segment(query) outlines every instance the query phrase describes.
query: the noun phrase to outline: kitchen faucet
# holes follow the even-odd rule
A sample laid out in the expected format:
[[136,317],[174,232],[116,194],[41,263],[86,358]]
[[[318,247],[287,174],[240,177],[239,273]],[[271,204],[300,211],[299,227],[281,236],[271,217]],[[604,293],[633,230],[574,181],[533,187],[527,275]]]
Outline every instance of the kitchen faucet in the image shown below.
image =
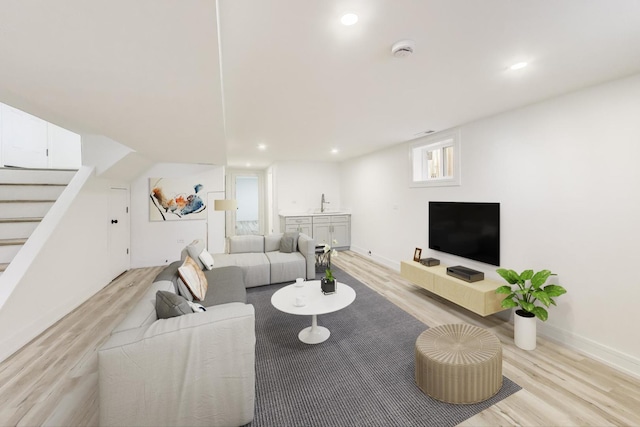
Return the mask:
[[325,209],[324,205],[327,204],[331,203],[330,202],[326,202],[324,193],[322,193],[321,202],[321,213],[323,213]]

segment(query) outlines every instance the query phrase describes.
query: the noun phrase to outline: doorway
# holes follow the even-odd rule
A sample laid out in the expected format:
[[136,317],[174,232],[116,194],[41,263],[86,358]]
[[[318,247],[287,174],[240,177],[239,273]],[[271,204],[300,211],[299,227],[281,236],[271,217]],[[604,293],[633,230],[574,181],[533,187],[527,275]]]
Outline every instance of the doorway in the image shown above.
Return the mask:
[[130,239],[129,200],[129,191],[125,188],[111,188],[108,203],[108,210],[109,214],[107,227],[109,226],[108,237],[109,270],[111,278],[115,278],[129,269],[130,265],[129,243]]
[[233,170],[228,172],[227,185],[228,197],[237,200],[237,210],[228,212],[227,223],[227,235],[259,235],[264,234],[265,226],[264,222],[265,218],[264,211],[264,171],[243,171]]

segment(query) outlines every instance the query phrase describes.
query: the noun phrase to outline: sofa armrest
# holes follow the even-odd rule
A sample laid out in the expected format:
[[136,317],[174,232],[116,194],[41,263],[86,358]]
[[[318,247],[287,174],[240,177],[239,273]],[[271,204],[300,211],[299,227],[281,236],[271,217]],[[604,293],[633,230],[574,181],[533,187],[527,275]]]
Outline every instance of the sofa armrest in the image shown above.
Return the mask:
[[306,280],[315,280],[316,275],[315,266],[315,240],[305,234],[301,233],[298,239],[298,251],[305,257],[306,261]]
[[244,425],[253,419],[255,392],[255,317],[253,305],[238,303],[230,303],[211,307],[207,311],[156,321],[143,332],[125,331],[127,336],[115,334],[98,351],[99,372],[100,425]]

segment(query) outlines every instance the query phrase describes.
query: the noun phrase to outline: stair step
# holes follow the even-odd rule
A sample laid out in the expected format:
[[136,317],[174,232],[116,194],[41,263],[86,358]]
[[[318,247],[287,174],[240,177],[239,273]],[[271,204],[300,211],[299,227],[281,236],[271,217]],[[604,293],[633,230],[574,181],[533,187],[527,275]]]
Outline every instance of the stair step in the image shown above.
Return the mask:
[[27,217],[31,218],[36,217],[44,217],[49,210],[53,205],[53,201],[46,203],[41,201],[30,203],[0,203],[0,218],[7,219],[22,217]]
[[3,170],[18,171],[51,171],[72,172],[76,172],[79,170],[78,169],[56,168],[29,168],[18,166],[4,165],[6,166],[0,167],[0,170],[5,169]]
[[4,240],[0,240],[0,263],[10,263],[21,249],[23,247],[22,244],[4,244],[1,242],[5,242],[9,240],[15,241],[19,240],[23,242],[27,239],[6,239]]
[[0,184],[0,201],[10,201],[15,199],[28,200],[46,200],[57,199],[65,189],[66,185],[62,184],[53,184],[49,185],[35,184],[26,184],[22,185],[16,184]]
[[23,217],[21,218],[0,218],[0,224],[5,223],[14,223],[33,222],[38,222],[42,221],[43,217]]
[[0,219],[0,239],[13,239],[28,238],[38,226],[42,218],[9,218],[7,219]]
[[60,183],[50,183],[46,182],[36,183],[37,182],[29,183],[7,182],[0,182],[0,187],[1,185],[12,186],[65,186],[68,184]]
[[76,173],[78,170],[64,170],[42,169],[41,170],[33,169],[5,168],[0,168],[0,182],[7,184],[13,183],[18,184],[37,184],[41,183],[60,184],[64,185],[68,184]]
[[16,239],[0,239],[0,246],[7,246],[22,245],[27,242],[27,238],[18,238]]
[[0,203],[8,203],[6,204],[13,203],[52,203],[56,201],[56,199],[40,200],[28,200],[24,199],[26,200],[0,200]]

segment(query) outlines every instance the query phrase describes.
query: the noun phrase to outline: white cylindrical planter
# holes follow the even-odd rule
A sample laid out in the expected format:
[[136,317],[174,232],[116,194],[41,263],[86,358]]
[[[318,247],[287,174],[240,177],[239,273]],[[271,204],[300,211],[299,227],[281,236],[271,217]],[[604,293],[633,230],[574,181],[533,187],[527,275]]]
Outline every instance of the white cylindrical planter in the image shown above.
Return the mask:
[[536,327],[537,317],[525,317],[518,314],[519,309],[514,312],[514,340],[517,347],[526,350],[534,350],[536,347]]

